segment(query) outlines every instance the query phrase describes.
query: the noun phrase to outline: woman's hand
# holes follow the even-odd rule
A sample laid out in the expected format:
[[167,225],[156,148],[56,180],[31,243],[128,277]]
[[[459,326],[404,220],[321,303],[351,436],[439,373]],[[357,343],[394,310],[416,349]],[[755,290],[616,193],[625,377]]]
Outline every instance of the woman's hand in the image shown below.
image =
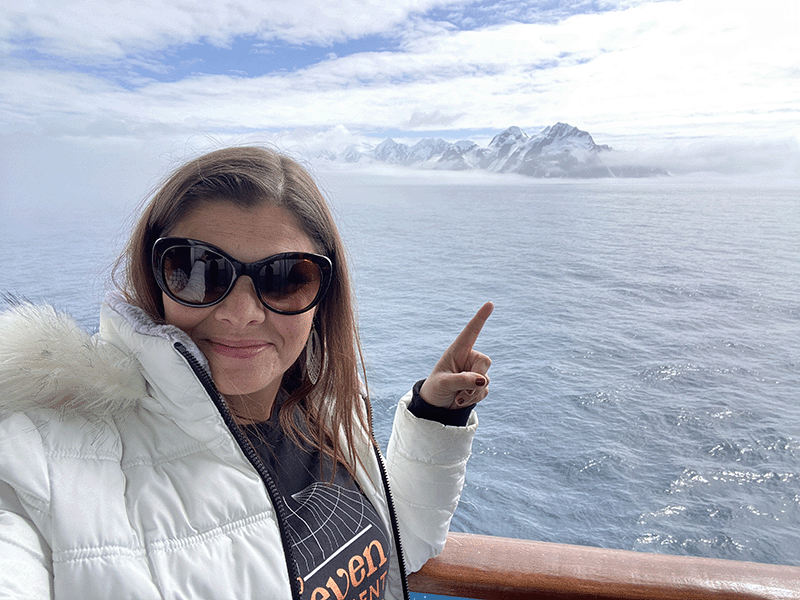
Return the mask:
[[482,306],[449,348],[444,353],[421,388],[420,395],[425,402],[435,406],[452,409],[462,408],[480,401],[488,394],[488,386],[489,380],[486,374],[491,364],[489,357],[472,349],[486,321],[493,311],[494,306],[492,302],[488,302]]

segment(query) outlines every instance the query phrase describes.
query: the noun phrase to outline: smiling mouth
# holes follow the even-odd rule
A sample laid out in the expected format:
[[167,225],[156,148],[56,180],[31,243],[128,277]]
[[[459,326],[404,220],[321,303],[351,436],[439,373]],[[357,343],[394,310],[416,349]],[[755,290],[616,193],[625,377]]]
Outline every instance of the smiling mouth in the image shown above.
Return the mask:
[[270,345],[268,342],[253,341],[231,342],[224,342],[209,340],[209,344],[214,352],[221,355],[236,358],[249,358],[254,356],[262,351]]

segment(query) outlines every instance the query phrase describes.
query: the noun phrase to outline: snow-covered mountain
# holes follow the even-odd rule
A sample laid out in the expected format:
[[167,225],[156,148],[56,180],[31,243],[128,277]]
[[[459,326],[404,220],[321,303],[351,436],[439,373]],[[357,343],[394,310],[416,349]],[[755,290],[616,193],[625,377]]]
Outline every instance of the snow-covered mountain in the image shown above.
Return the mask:
[[468,140],[451,143],[441,139],[424,139],[411,146],[387,139],[371,149],[350,146],[336,156],[328,153],[322,158],[352,163],[372,161],[430,169],[451,170],[466,170],[477,169],[501,173],[516,173],[536,177],[572,177],[583,178],[606,177],[643,177],[668,174],[662,169],[632,164],[621,164],[615,159],[613,149],[606,145],[597,145],[589,133],[564,123],[558,123],[541,131],[538,135],[529,136],[518,127],[512,126],[495,136],[486,148]]

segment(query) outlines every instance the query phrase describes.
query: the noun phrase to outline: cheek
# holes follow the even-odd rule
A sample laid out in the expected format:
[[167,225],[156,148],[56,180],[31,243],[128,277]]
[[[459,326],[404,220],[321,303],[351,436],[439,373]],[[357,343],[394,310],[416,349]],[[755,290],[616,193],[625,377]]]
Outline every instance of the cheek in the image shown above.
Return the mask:
[[164,314],[166,323],[172,325],[181,329],[191,336],[191,333],[195,326],[205,319],[206,314],[211,309],[203,309],[187,307],[177,303],[165,296],[163,297],[164,307]]
[[281,334],[288,345],[292,347],[292,353],[298,355],[306,345],[313,323],[313,312],[310,316],[305,314],[294,316],[282,324],[281,330]]

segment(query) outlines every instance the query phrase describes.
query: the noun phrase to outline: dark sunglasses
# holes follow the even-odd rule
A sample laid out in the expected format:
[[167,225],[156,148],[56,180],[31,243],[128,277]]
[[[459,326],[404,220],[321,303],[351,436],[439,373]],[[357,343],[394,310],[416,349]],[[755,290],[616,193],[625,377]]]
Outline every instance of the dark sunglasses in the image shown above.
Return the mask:
[[240,262],[213,245],[193,239],[174,237],[157,239],[152,248],[152,265],[157,284],[168,297],[182,305],[193,307],[209,307],[221,302],[231,291],[237,279],[243,275],[250,277],[259,298],[263,305],[273,312],[286,315],[292,315],[306,312],[319,303],[326,293],[331,280],[332,264],[328,257],[310,253],[287,253],[277,254],[252,263]]

